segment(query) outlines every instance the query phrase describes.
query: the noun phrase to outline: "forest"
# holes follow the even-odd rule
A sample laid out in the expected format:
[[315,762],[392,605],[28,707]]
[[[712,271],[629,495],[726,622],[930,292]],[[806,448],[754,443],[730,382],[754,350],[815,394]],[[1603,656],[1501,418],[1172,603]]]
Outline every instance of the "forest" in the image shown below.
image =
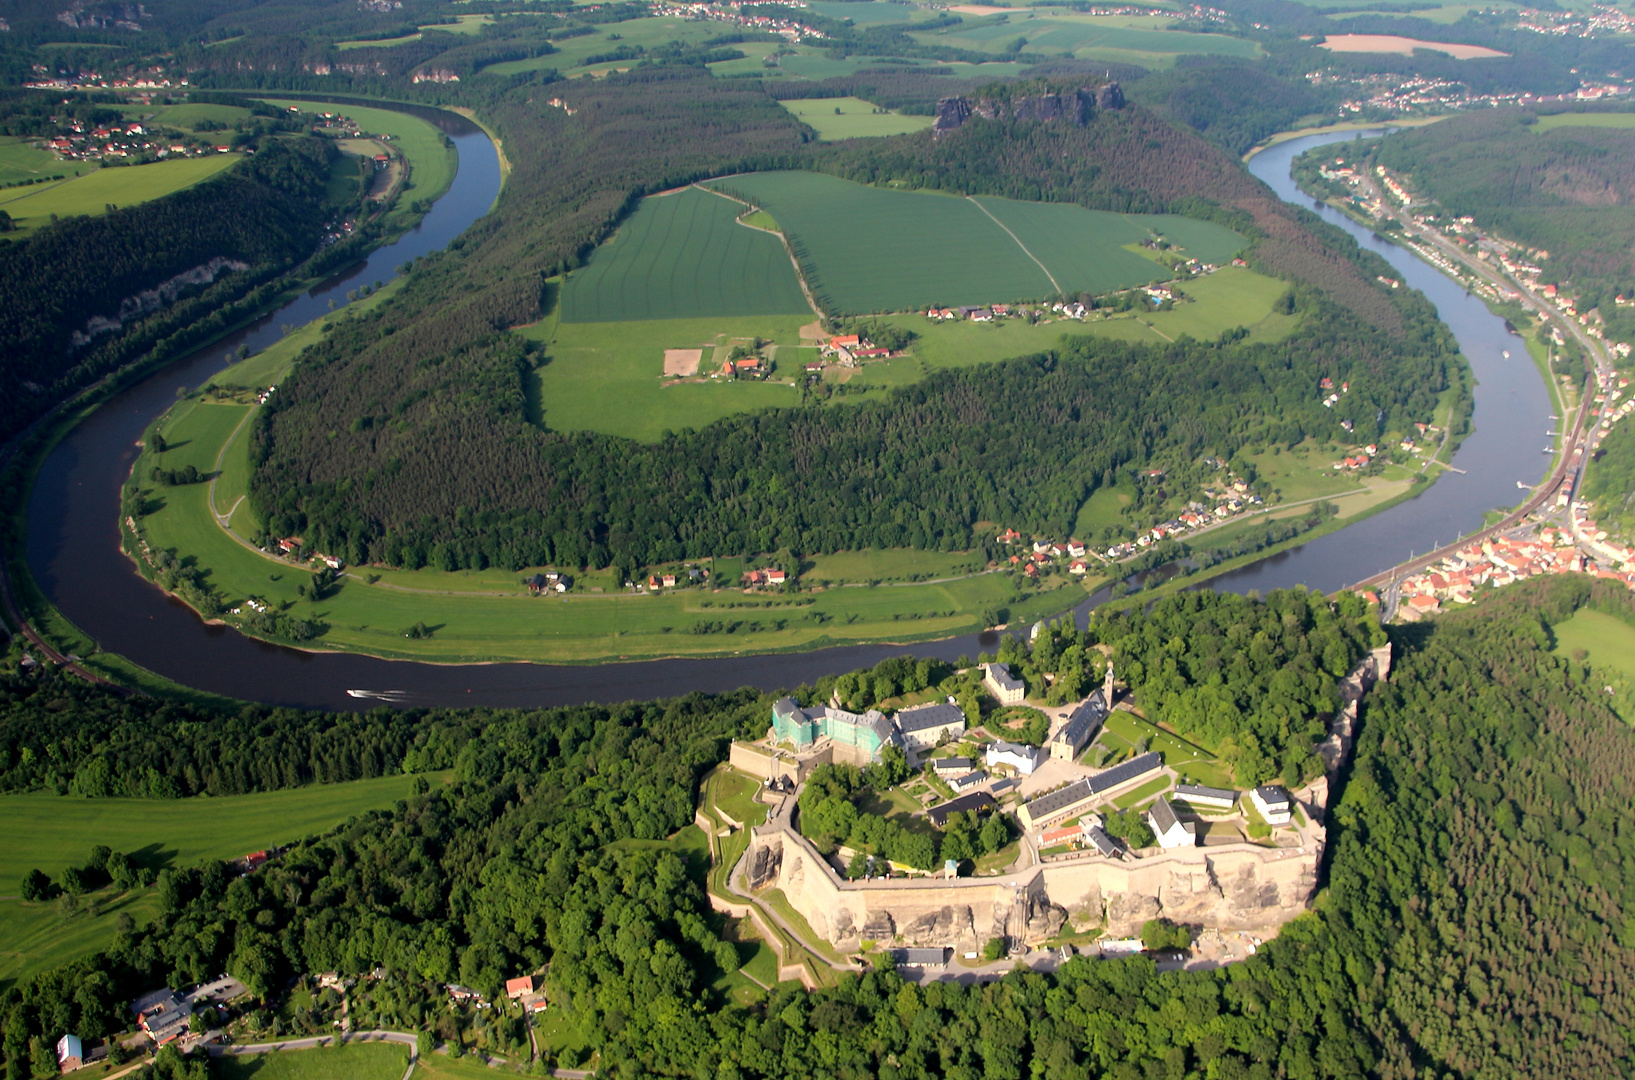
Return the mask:
[[1378,142],[1377,161],[1412,178],[1413,185],[1454,215],[1468,215],[1508,239],[1550,252],[1541,263],[1545,281],[1570,283],[1584,312],[1599,308],[1610,321],[1619,317],[1614,297],[1635,295],[1635,212],[1627,205],[1635,196],[1635,129],[1577,126],[1538,130],[1538,116],[1529,110],[1507,109],[1451,118],[1428,129],[1398,132]]
[[[301,843],[251,876],[235,877],[221,863],[168,870],[156,885],[163,913],[147,926],[127,925],[106,950],[0,991],[7,1069],[26,1077],[60,1030],[95,1037],[127,1026],[122,1001],[160,983],[183,984],[224,969],[271,995],[295,972],[387,967],[406,1004],[378,1022],[415,1031],[436,1023],[434,983],[455,979],[491,994],[505,976],[549,962],[550,1000],[606,1072],[624,1075],[774,1077],[1255,1077],[1587,1076],[1622,1072],[1635,1014],[1635,842],[1623,822],[1635,790],[1635,741],[1592,668],[1554,655],[1550,627],[1586,605],[1635,621],[1630,594],[1619,584],[1562,577],[1511,587],[1437,621],[1391,631],[1398,656],[1391,678],[1367,697],[1353,769],[1339,788],[1322,899],[1250,958],[1218,970],[1158,972],[1150,959],[1074,960],[1048,975],[1018,972],[992,984],[910,986],[888,970],[848,976],[814,993],[786,986],[741,1005],[709,988],[738,955],[717,932],[699,881],[673,852],[628,842],[659,839],[690,823],[696,785],[733,735],[764,727],[768,698],[748,692],[627,706],[437,714],[446,725],[483,731],[454,753],[455,781]],[[11,676],[18,705],[63,693],[56,681]],[[87,690],[80,716],[114,700]],[[1281,593],[1250,624],[1291,601]],[[554,1064],[581,1065],[583,1054],[570,1051]]]
[[[516,168],[496,210],[442,254],[418,261],[398,295],[365,317],[344,320],[301,360],[254,426],[252,500],[271,534],[311,534],[352,561],[444,567],[617,564],[629,571],[664,559],[788,548],[808,553],[871,545],[968,548],[979,519],[1065,534],[1085,496],[1121,466],[1164,455],[1230,454],[1250,439],[1295,440],[1350,419],[1365,426],[1423,419],[1453,377],[1454,345],[1422,299],[1375,286],[1376,264],[1346,237],[1284,207],[1215,147],[1136,108],[1103,111],[1090,125],[973,123],[944,139],[922,134],[831,148],[802,146],[796,122],[758,89],[683,70],[660,70],[573,84],[565,93],[576,117],[508,95],[494,110]],[[1257,235],[1256,267],[1300,282],[1302,330],[1278,347],[1187,340],[1159,349],[1079,341],[1045,357],[936,376],[879,404],[841,412],[811,406],[770,415],[737,417],[645,447],[590,434],[542,431],[528,423],[528,373],[550,357],[504,329],[540,317],[554,292],[547,279],[572,267],[632,208],[638,194],[733,170],[806,166],[869,182],[901,181],[959,191],[1079,202],[1103,210],[1170,210],[1213,217]],[[1323,410],[1310,390],[1324,374],[1359,386],[1341,410]],[[1117,414],[1091,406],[1095,400],[1128,402]]]
[[[165,335],[205,328],[229,305],[315,253],[326,216],[325,191],[333,148],[324,140],[299,135],[262,139],[257,152],[214,179],[159,199],[94,217],[72,217],[48,226],[23,241],[0,243],[0,338],[0,376],[11,390],[0,398],[0,436],[7,437],[72,391],[142,355]],[[249,267],[218,274],[213,284],[183,286],[156,314],[138,320],[135,330],[83,338],[92,318],[117,319],[124,301],[216,259]]]

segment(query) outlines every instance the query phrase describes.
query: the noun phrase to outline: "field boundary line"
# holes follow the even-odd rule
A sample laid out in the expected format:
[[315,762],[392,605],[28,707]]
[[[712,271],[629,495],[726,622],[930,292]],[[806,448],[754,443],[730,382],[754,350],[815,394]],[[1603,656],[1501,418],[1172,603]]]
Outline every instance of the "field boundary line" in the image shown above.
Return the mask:
[[966,196],[966,198],[1007,234],[1017,245],[1044,273],[1058,293],[1064,292],[1060,285],[1042,261],[1037,258],[1017,236],[973,196]]
[[[786,234],[781,231],[766,230],[756,226],[748,225],[741,220],[735,220],[735,224],[778,237],[780,242],[794,269],[797,281],[805,298],[813,313],[817,315],[821,321],[826,317],[816,301],[799,261],[795,255]],[[713,194],[745,207],[751,212],[760,208],[727,193],[695,182],[691,186],[699,190]]]

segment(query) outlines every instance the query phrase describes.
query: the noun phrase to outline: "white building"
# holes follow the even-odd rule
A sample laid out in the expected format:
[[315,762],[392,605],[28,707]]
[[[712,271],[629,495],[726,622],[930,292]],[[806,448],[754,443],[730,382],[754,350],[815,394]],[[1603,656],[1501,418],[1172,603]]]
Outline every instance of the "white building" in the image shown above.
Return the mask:
[[1289,793],[1283,788],[1273,785],[1266,785],[1252,789],[1250,797],[1256,809],[1269,825],[1287,825],[1292,819],[1293,804]]
[[1160,798],[1147,811],[1146,820],[1163,848],[1170,849],[1196,845],[1196,823],[1181,821],[1176,814],[1173,805],[1168,799]]
[[1174,793],[1176,798],[1192,806],[1216,809],[1231,809],[1237,804],[1238,792],[1227,789],[1219,789],[1198,785],[1183,785],[1176,786]]
[[905,750],[920,750],[934,748],[946,736],[953,738],[963,735],[966,729],[966,717],[958,706],[945,703],[930,703],[899,711],[895,717],[895,725],[901,733]]
[[986,748],[985,763],[990,769],[1002,765],[1009,766],[1023,775],[1031,775],[1038,766],[1043,756],[1038,748],[1008,742],[1000,740],[991,744]]

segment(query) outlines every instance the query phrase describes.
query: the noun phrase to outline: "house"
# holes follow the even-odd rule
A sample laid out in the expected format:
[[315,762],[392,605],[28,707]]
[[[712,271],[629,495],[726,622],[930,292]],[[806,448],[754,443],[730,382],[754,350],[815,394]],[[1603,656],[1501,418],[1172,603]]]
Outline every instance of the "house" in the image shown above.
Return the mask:
[[538,595],[547,589],[548,583],[545,575],[537,573],[527,580],[526,583],[531,594]]
[[1037,748],[1000,740],[988,745],[985,755],[985,763],[990,769],[1000,766],[1009,766],[1023,775],[1031,775],[1041,762],[1042,754]]
[[511,1000],[517,1000],[526,995],[532,994],[534,990],[534,981],[532,976],[524,976],[515,978],[507,979],[505,986],[506,997]]
[[84,1063],[84,1054],[81,1040],[74,1034],[65,1034],[58,1041],[56,1045],[56,1054],[60,1070],[65,1072],[80,1068]]
[[1287,825],[1292,819],[1293,804],[1289,793],[1280,786],[1264,785],[1251,789],[1250,798],[1256,809],[1269,825]]
[[1148,810],[1145,816],[1148,823],[1162,847],[1167,850],[1179,847],[1196,846],[1196,825],[1192,822],[1183,822],[1177,816],[1173,805],[1168,799],[1159,798]]
[[187,1031],[192,1013],[192,1004],[187,998],[168,987],[164,987],[132,1002],[130,1008],[137,1017],[142,1030],[159,1046],[175,1040]]
[[966,719],[963,711],[957,706],[945,703],[930,703],[898,711],[895,717],[895,724],[902,737],[902,743],[905,749],[916,750],[934,748],[945,736],[957,737],[966,731]]
[[1088,569],[1086,563],[1080,560],[1075,560],[1069,566],[1069,574],[1076,576],[1082,576],[1086,574]]
[[782,585],[786,583],[787,579],[787,575],[784,570],[774,568],[766,571],[765,577],[768,585]]
[[252,873],[266,863],[270,857],[270,853],[266,850],[261,850],[244,855],[239,861],[245,873]]
[[944,828],[948,819],[952,814],[969,811],[981,814],[991,811],[997,804],[993,797],[986,792],[971,792],[927,810],[927,816],[936,827]]
[[331,970],[320,973],[318,980],[319,987],[340,990],[345,990],[344,980],[337,971]]
[[1002,664],[987,664],[984,673],[984,685],[1002,705],[1017,705],[1022,703],[1025,695],[1025,683],[1012,677],[1007,666]]
[[1230,809],[1236,805],[1238,794],[1233,790],[1213,788],[1199,785],[1183,785],[1176,786],[1174,793],[1176,798],[1194,807],[1205,807],[1223,809]]
[[663,587],[668,588],[675,587],[677,580],[676,575],[672,573],[662,574],[660,581]]
[[890,950],[889,955],[895,966],[902,967],[943,969],[947,966],[949,949],[945,948],[903,948]]
[[1077,706],[1066,722],[1050,741],[1049,748],[1051,757],[1058,760],[1073,761],[1095,736],[1108,713],[1103,691],[1098,689]]
[[452,1002],[458,1003],[473,1002],[480,1004],[486,1003],[478,991],[456,984],[446,984],[445,988]]
[[1086,552],[1086,546],[1082,543],[1076,540],[1070,540],[1066,547],[1066,551],[1069,557],[1076,559],[1084,558]]
[[963,775],[972,771],[974,764],[973,759],[964,757],[945,757],[933,759],[931,765],[934,772],[940,778]]
[[1074,825],[1048,830],[1042,833],[1040,837],[1040,846],[1049,847],[1074,843],[1082,839],[1083,833],[1078,826]]
[[836,336],[831,337],[829,344],[831,349],[838,349],[843,348],[850,349],[854,349],[860,346],[861,340],[859,335],[854,334],[850,335]]

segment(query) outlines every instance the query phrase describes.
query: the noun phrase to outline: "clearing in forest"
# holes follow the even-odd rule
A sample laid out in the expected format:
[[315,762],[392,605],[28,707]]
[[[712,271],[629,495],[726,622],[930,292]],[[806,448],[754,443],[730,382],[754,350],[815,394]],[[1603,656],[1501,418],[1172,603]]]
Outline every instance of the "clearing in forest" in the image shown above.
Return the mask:
[[562,322],[578,323],[810,313],[788,254],[777,236],[736,223],[744,207],[718,195],[690,188],[673,194],[647,198],[609,241],[596,250],[587,266],[573,273],[562,290]]
[[783,100],[779,102],[785,109],[817,131],[820,139],[828,141],[862,137],[874,137],[895,135],[918,131],[931,126],[934,117],[905,115],[883,109],[871,102],[856,97]]

